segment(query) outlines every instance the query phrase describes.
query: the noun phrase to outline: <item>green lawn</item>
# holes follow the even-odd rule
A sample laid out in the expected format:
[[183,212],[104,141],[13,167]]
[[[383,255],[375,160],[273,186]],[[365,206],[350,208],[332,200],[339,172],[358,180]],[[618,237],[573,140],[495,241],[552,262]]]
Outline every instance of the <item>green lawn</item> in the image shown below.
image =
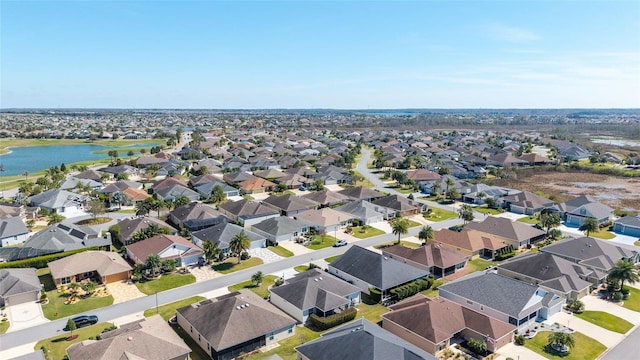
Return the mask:
[[423,217],[427,220],[436,222],[456,218],[459,216],[456,212],[438,208],[430,207],[431,213],[428,215]]
[[242,270],[263,264],[263,262],[260,258],[252,257],[247,260],[242,261],[239,265],[236,257],[232,257],[227,259],[223,262],[217,264],[213,266],[213,269],[223,274],[226,274]]
[[401,187],[397,187],[393,189],[397,191],[398,192],[404,194],[410,194],[415,192],[415,191],[412,187],[408,187],[402,186]]
[[8,321],[2,321],[4,322],[0,322],[0,334],[2,334],[6,333],[6,332],[10,326],[10,322]]
[[370,226],[366,226],[364,232],[361,231],[363,227],[354,227],[352,232],[351,235],[357,238],[362,239],[380,235],[385,234],[384,231],[374,228]]
[[305,265],[294,266],[294,270],[298,272],[304,272],[308,270],[309,268],[309,266]]
[[136,282],[137,288],[143,293],[147,295],[151,295],[155,293],[179,287],[190,284],[195,282],[195,277],[191,274],[178,274],[173,273],[162,275],[159,279],[148,281],[144,281]]
[[626,286],[625,289],[629,290],[630,294],[629,298],[625,300],[624,299],[623,307],[638,312],[640,312],[640,290],[633,287],[630,287]]
[[575,345],[566,356],[561,356],[548,347],[548,337],[551,332],[545,331],[538,333],[534,338],[525,341],[525,347],[549,359],[580,360],[591,360],[595,359],[606,350],[606,346],[591,338],[581,333],[577,332],[572,334],[575,340]]
[[486,260],[478,258],[476,258],[468,262],[468,267],[470,268],[472,272],[477,271],[482,271],[487,269],[488,268],[486,267],[499,265],[502,262],[496,261]]
[[334,255],[336,256],[329,257],[324,259],[325,262],[330,263],[332,262],[341,256],[342,255]]
[[438,196],[436,195],[433,195],[429,196],[421,196],[417,198],[420,199],[430,201],[436,202],[438,198]]
[[[404,241],[400,240],[400,245],[413,249],[418,248],[422,245],[421,244],[414,242],[408,241]],[[389,245],[394,245],[398,242],[397,241],[393,241],[391,242],[382,244],[374,246],[376,248],[383,249],[383,248],[388,246]]]
[[89,339],[89,337],[95,337],[101,333],[105,329],[113,325],[110,323],[100,323],[95,325],[79,329],[73,331],[73,336],[78,335],[78,337],[71,341],[67,341],[66,338],[70,336],[70,332],[64,332],[64,334],[55,336],[47,339],[42,340],[36,343],[34,349],[40,349],[44,347],[43,351],[47,359],[60,360],[66,356],[66,350],[70,345]]
[[252,196],[248,194],[244,194],[246,195],[242,195],[242,197],[248,200],[254,200],[256,199]]
[[637,241],[635,242],[634,243],[635,246],[640,246],[640,241]]
[[250,280],[244,282],[229,286],[228,289],[230,292],[237,291],[243,289],[248,289],[252,291],[262,298],[268,298],[270,293],[268,287],[273,285],[278,277],[273,275],[264,275],[262,283],[258,286],[254,286],[254,283]]
[[437,297],[439,295],[439,291],[438,287],[447,282],[447,280],[441,278],[434,281],[431,288],[423,291],[420,293],[428,297],[433,298]]
[[600,229],[596,232],[590,232],[589,235],[590,237],[594,237],[602,239],[607,240],[615,238],[615,234],[613,232],[609,231],[608,232],[608,228],[603,228],[601,229]]
[[157,314],[156,313],[160,314],[164,320],[168,320],[175,315],[176,309],[198,302],[206,299],[205,297],[199,296],[195,296],[178,301],[160,306],[159,305],[157,313],[156,308],[148,309],[144,311],[144,317],[149,317]]
[[105,307],[113,304],[114,299],[111,295],[100,297],[91,297],[81,300],[74,304],[64,304],[68,297],[67,294],[59,293],[55,289],[46,292],[49,300],[48,304],[42,306],[43,313],[46,318],[50,320],[54,320],[80,313],[89,312],[94,309]]
[[266,248],[278,255],[287,258],[285,257],[290,257],[294,256],[294,253],[287,249],[281,246],[270,246]]
[[534,225],[538,223],[538,221],[537,217],[534,216],[533,218],[529,216],[527,216],[517,219],[518,222]]
[[423,224],[417,222],[409,219],[405,219],[408,223],[408,227],[411,228],[419,226],[422,226]]
[[487,206],[483,206],[481,207],[477,207],[473,208],[473,210],[480,213],[493,215],[497,215],[501,213],[498,209],[494,209],[486,207]]
[[359,318],[363,317],[371,322],[375,324],[382,320],[381,315],[385,314],[390,310],[380,304],[375,304],[369,305],[362,302],[356,305],[358,312],[355,318]]
[[332,246],[336,240],[336,238],[332,236],[328,235],[315,235],[315,240],[312,240],[309,245],[308,248],[313,250],[317,250]]
[[304,326],[296,326],[294,335],[277,343],[280,345],[268,351],[263,353],[254,354],[248,357],[247,360],[256,360],[265,358],[272,355],[276,354],[285,360],[296,360],[296,354],[295,347],[307,342],[311,341],[319,337],[321,333],[308,328]]
[[585,311],[581,313],[574,313],[574,317],[575,316],[584,320],[611,331],[617,332],[622,334],[626,334],[632,327],[633,329],[633,324],[623,319],[611,314],[605,312],[599,311]]
[[355,170],[354,169],[354,174],[359,176],[364,179],[362,181],[358,181],[354,183],[354,186],[362,186],[368,188],[373,188],[375,187],[373,183],[366,178],[359,172]]

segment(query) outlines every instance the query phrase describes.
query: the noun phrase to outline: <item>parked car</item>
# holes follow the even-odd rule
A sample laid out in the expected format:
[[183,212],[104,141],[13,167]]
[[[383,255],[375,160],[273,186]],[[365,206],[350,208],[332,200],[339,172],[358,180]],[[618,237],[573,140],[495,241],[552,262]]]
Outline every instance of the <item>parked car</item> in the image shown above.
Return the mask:
[[306,191],[306,187],[302,186],[301,186],[297,189],[300,191]]
[[346,246],[347,244],[348,243],[344,240],[340,240],[336,241],[333,245],[333,247],[337,247]]
[[72,318],[72,320],[76,325],[77,328],[80,328],[92,325],[98,323],[98,317],[94,315],[81,315],[83,316],[79,316]]

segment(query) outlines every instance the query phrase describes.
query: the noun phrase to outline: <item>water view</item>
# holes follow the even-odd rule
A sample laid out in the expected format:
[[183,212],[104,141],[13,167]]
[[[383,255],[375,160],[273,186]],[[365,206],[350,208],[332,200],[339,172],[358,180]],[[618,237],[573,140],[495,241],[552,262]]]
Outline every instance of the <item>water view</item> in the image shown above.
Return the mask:
[[105,153],[96,154],[94,152],[114,147],[89,144],[83,144],[81,145],[66,145],[44,146],[21,147],[11,148],[11,152],[6,154],[0,155],[0,162],[5,170],[0,176],[5,176],[20,175],[27,171],[31,173],[65,163],[67,165],[75,162],[101,159],[109,156]]

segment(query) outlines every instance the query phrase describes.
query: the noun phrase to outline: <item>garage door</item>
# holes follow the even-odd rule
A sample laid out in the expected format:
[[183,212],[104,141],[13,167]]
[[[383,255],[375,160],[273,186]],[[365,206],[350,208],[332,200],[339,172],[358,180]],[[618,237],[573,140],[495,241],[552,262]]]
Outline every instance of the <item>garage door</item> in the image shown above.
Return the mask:
[[265,247],[266,240],[263,239],[261,240],[252,241],[250,245],[250,249],[262,248]]
[[25,293],[17,295],[11,296],[5,299],[5,306],[15,305],[19,304],[38,300],[38,293],[39,292],[35,291],[33,292]]

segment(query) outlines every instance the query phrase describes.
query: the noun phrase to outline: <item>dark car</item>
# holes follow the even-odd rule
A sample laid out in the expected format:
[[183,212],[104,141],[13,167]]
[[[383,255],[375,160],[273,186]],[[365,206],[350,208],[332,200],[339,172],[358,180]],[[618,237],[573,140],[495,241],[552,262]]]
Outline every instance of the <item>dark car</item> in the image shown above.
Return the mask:
[[337,247],[346,246],[347,244],[348,243],[344,240],[340,240],[336,241],[333,245],[333,247]]
[[87,326],[93,325],[97,323],[98,323],[98,317],[94,315],[81,315],[83,316],[79,316],[72,318],[72,320],[76,325],[77,328],[81,328]]

